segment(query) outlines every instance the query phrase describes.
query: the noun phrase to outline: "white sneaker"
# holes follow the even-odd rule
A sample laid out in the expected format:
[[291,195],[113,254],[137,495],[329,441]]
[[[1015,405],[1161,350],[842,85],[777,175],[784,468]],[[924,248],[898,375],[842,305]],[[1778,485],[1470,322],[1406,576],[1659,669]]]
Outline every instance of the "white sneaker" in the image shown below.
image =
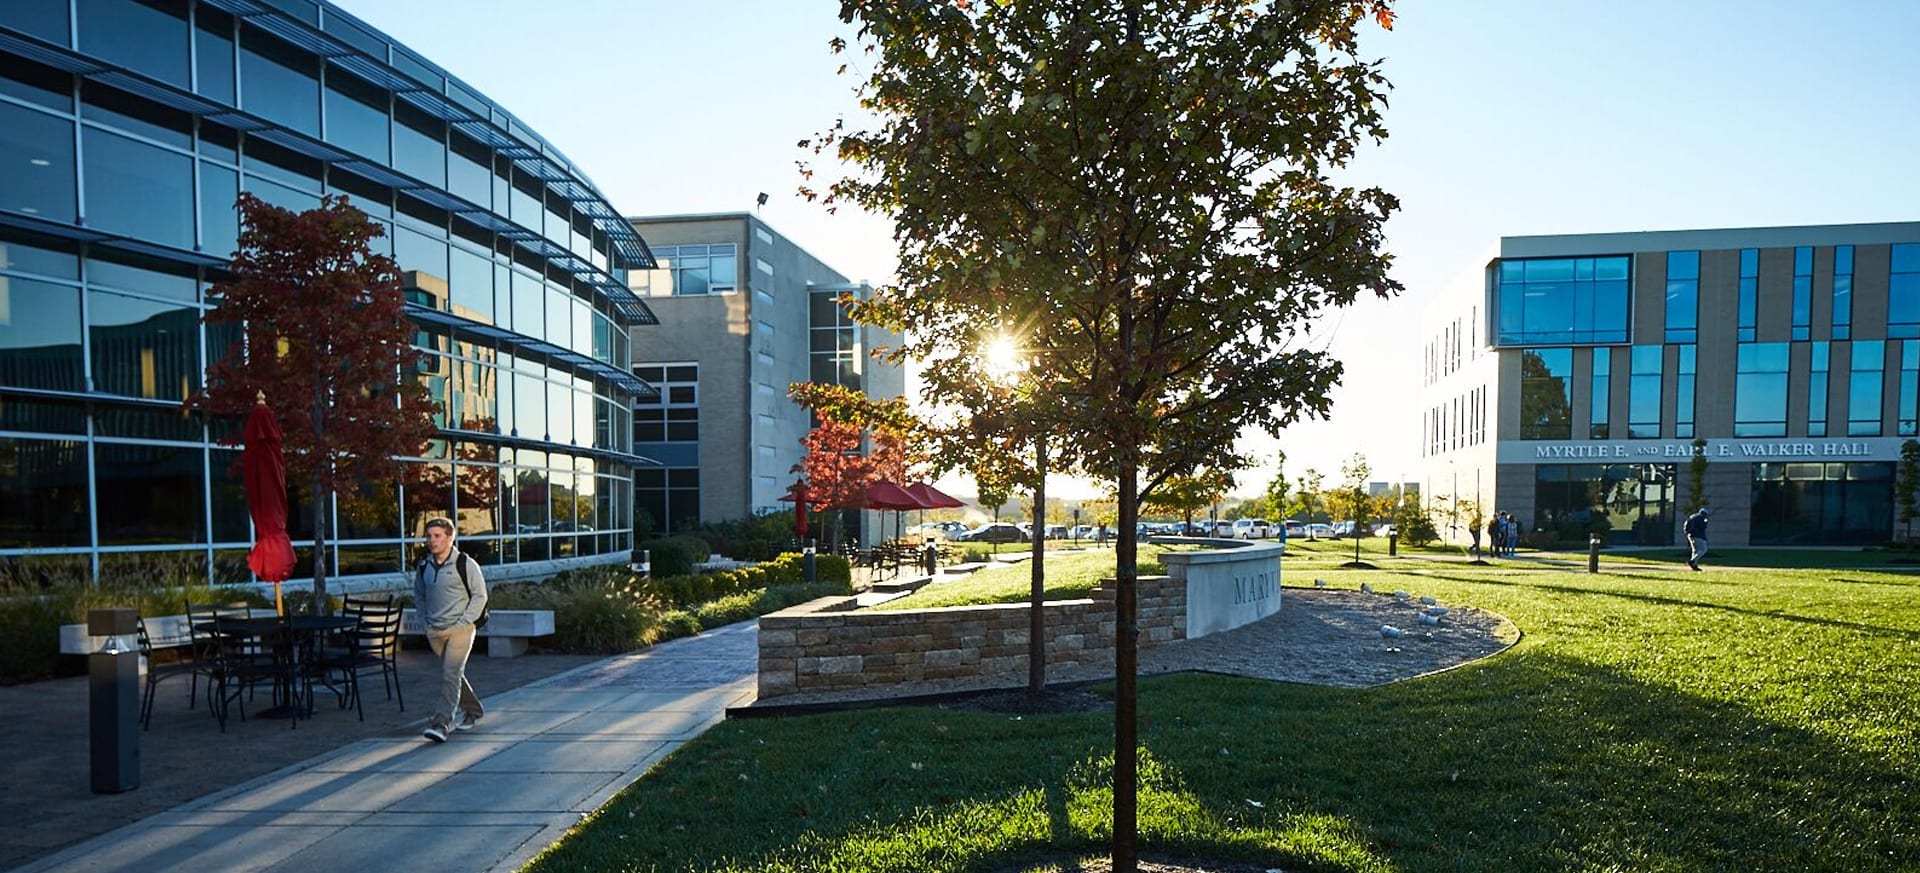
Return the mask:
[[480,718],[468,712],[462,711],[459,716],[453,727],[457,731],[468,731],[473,729]]
[[447,733],[445,729],[437,725],[430,725],[423,731],[422,736],[426,739],[438,743],[444,743],[447,739]]

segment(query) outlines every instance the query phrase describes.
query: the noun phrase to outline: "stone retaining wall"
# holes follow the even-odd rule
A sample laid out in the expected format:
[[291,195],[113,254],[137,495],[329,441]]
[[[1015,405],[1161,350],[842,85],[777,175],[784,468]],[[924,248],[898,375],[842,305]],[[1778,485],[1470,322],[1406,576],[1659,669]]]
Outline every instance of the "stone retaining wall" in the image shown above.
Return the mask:
[[[1026,674],[1030,621],[1028,604],[1005,604],[889,611],[848,609],[849,598],[826,598],[761,617],[759,635],[759,698],[766,699],[803,691],[838,690],[935,680]],[[1111,580],[1085,600],[1052,601],[1043,605],[1048,667],[1112,664],[1115,623]],[[1186,582],[1165,575],[1138,579],[1139,644],[1144,648],[1186,638]]]

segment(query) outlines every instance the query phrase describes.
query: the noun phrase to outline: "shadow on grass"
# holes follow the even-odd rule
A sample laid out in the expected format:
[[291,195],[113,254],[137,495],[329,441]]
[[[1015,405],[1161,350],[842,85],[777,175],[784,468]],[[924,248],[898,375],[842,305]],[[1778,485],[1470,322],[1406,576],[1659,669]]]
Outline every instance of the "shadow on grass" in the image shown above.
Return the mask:
[[[1296,871],[1637,869],[1900,870],[1920,866],[1920,799],[1910,761],[1894,766],[1808,730],[1759,718],[1750,709],[1639,681],[1627,673],[1535,648],[1467,670],[1384,688],[1350,691],[1193,674],[1141,680],[1141,852],[1255,861]],[[901,708],[723,724],[688,746],[609,805],[531,870],[912,870],[999,873],[1104,851],[1110,808],[1111,715],[1007,716]]]

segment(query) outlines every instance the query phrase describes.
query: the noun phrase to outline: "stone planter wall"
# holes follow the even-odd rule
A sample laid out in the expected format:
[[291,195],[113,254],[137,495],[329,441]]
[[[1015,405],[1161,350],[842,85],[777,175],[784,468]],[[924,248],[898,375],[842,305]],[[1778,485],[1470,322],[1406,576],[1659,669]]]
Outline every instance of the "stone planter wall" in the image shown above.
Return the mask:
[[[931,680],[1024,675],[1028,669],[1029,605],[1005,604],[896,611],[846,610],[849,598],[826,598],[761,617],[759,635],[759,698],[766,699],[803,691],[842,690]],[[1048,602],[1043,607],[1048,667],[1112,664],[1115,622],[1111,581],[1086,600]],[[1185,581],[1162,576],[1140,578],[1138,588],[1139,643],[1143,648],[1185,638],[1187,626]]]

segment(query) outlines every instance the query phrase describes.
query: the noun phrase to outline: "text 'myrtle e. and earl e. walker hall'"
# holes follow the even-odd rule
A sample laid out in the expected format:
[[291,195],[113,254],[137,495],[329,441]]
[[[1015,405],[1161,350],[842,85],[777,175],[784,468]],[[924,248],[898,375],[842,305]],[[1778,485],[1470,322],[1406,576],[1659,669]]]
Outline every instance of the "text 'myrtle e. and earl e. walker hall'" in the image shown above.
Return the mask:
[[1582,542],[1597,529],[1614,545],[1674,544],[1691,493],[1696,453],[1707,461],[1701,478],[1716,545],[1842,545],[1884,542],[1896,534],[1895,484],[1902,444],[1920,433],[1920,223],[1869,224],[1506,237],[1481,271],[1452,288],[1431,314],[1424,352],[1423,492],[1437,503],[1443,537],[1466,541],[1466,517],[1451,518],[1449,497],[1512,513],[1526,531],[1551,531],[1562,541]]

